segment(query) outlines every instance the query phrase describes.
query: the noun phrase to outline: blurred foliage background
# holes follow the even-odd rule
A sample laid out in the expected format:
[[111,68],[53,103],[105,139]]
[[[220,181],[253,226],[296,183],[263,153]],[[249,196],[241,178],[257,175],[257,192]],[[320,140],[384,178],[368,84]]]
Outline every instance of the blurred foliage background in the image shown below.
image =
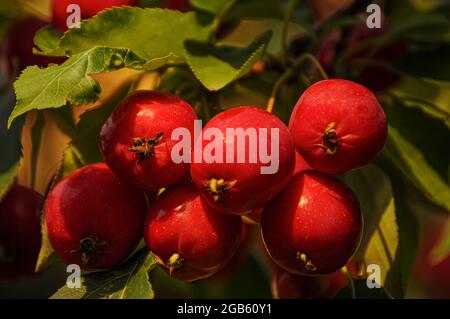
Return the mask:
[[[99,120],[100,115],[85,111],[93,109],[110,110],[124,94],[133,89],[156,89],[175,93],[190,102],[205,121],[225,108],[241,105],[258,105],[264,107],[272,98],[275,102],[274,112],[286,123],[300,94],[311,84],[325,77],[337,77],[355,80],[367,86],[376,93],[389,118],[389,137],[386,147],[374,164],[340,176],[357,194],[361,202],[366,224],[362,243],[354,259],[361,276],[365,278],[364,265],[375,263],[381,266],[383,287],[393,297],[450,298],[450,152],[450,3],[444,0],[400,0],[396,1],[330,0],[291,1],[251,0],[234,1],[225,11],[227,1],[210,1],[192,0],[190,9],[215,17],[220,16],[220,23],[215,30],[215,43],[232,47],[231,53],[216,61],[210,55],[188,57],[189,64],[179,63],[163,65],[151,71],[123,69],[112,72],[90,75],[100,83],[101,93],[95,104],[40,110],[30,110],[18,119],[11,130],[6,129],[6,120],[15,104],[12,83],[23,67],[21,54],[10,54],[9,48],[19,43],[29,51],[33,46],[32,39],[38,29],[20,29],[23,22],[32,17],[47,25],[51,18],[49,0],[5,0],[0,3],[1,74],[0,109],[1,118],[0,153],[2,164],[0,178],[3,195],[12,179],[45,194],[56,175],[66,174],[80,165],[98,160],[95,141],[87,141],[94,131],[79,125],[82,113]],[[230,266],[215,277],[198,283],[187,284],[171,279],[157,268],[149,274],[156,298],[178,297],[271,298],[271,277],[274,268],[261,245],[258,224],[250,224],[243,244]],[[57,261],[32,278],[15,282],[0,283],[0,298],[18,297],[47,298],[66,282],[65,266]],[[372,3],[380,4],[383,13],[381,30],[366,28],[367,6]],[[141,7],[165,6],[164,1],[142,0]],[[215,72],[202,74],[202,66],[210,64]],[[9,154],[21,146],[22,155],[18,157]],[[262,33],[262,42],[250,44]],[[269,41],[263,37],[268,30],[272,33]],[[11,142],[15,134],[20,138],[16,144]],[[20,157],[17,170],[10,169]],[[230,71],[230,64],[240,66]],[[260,57],[254,62],[251,53]],[[241,58],[246,55],[250,56],[247,61]]]

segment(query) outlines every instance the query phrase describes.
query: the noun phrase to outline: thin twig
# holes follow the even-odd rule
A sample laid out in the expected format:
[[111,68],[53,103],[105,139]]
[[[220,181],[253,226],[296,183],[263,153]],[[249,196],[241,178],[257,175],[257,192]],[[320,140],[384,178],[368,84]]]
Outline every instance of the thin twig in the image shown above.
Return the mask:
[[227,3],[222,9],[219,13],[214,19],[211,25],[211,29],[212,31],[210,37],[210,41],[214,41],[216,37],[218,31],[223,20],[228,13],[235,4],[236,4],[237,0],[231,0],[227,2]]
[[352,299],[356,299],[356,291],[354,282],[353,278],[351,274],[348,270],[347,266],[345,266],[341,268],[341,272],[347,277],[349,284],[350,289],[351,291]]
[[328,76],[325,71],[320,64],[312,54],[308,53],[304,53],[294,61],[293,65],[284,72],[277,81],[274,85],[266,107],[266,111],[272,113],[274,107],[276,96],[278,92],[285,82],[295,75],[295,73],[300,66],[306,61],[310,61],[314,65],[321,75],[323,79],[328,79]]
[[289,56],[288,51],[288,44],[287,37],[289,25],[292,17],[292,15],[298,1],[299,0],[290,0],[288,4],[287,10],[285,15],[282,27],[282,34],[281,38],[282,44],[281,42],[283,53],[283,57],[285,65],[289,64],[288,63]]

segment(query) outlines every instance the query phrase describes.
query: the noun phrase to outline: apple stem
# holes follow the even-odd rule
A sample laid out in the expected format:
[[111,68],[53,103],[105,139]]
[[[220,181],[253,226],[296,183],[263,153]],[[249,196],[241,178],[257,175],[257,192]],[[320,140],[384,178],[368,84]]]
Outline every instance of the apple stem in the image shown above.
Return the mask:
[[308,61],[315,66],[318,71],[323,79],[328,79],[328,76],[325,71],[315,57],[310,53],[304,53],[295,60],[290,67],[286,69],[286,70],[278,79],[274,85],[266,106],[266,112],[272,113],[273,111],[276,97],[279,91],[285,83],[290,79],[295,76],[298,70],[302,64],[306,61]]
[[345,266],[341,268],[341,272],[346,276],[349,283],[350,288],[352,296],[352,299],[355,299],[356,297],[356,291],[354,282],[353,278],[351,274],[348,270],[348,268],[349,267]]

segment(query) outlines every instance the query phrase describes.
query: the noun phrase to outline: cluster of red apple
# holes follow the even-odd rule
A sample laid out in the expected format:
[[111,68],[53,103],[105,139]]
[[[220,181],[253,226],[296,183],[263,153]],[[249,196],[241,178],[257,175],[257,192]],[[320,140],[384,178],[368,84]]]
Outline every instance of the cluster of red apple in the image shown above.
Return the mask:
[[[123,263],[136,247],[143,234],[148,247],[157,257],[158,263],[173,277],[187,281],[193,281],[209,277],[225,266],[239,246],[242,230],[241,216],[251,216],[262,210],[261,221],[262,236],[268,252],[277,265],[289,272],[306,275],[321,275],[335,273],[348,262],[357,248],[362,230],[362,216],[357,198],[349,188],[328,174],[338,174],[364,165],[376,155],[385,142],[387,127],[385,115],[374,95],[364,87],[351,81],[335,79],[318,82],[304,92],[293,111],[288,129],[275,115],[256,107],[235,107],[218,114],[205,125],[203,131],[212,127],[225,133],[228,128],[278,129],[279,170],[272,174],[261,174],[262,160],[251,162],[174,162],[172,152],[176,142],[171,139],[173,130],[181,127],[193,133],[196,115],[191,106],[174,95],[149,91],[135,91],[120,103],[103,126],[100,136],[100,146],[105,162],[84,166],[61,180],[51,191],[45,204],[44,213],[49,239],[55,251],[69,264],[77,264],[88,270],[109,269]],[[214,142],[239,152],[236,139],[224,138]],[[196,141],[192,137],[191,144],[205,150],[204,138]],[[266,140],[276,138],[270,129]],[[247,160],[251,155],[247,143],[245,150]]]
[[[106,162],[85,166],[66,177],[51,190],[45,206],[45,222],[52,246],[65,262],[77,264],[87,270],[110,269],[124,262],[136,247],[143,234],[148,247],[158,258],[158,262],[174,277],[188,281],[209,277],[225,266],[240,244],[243,229],[241,216],[261,223],[262,234],[267,250],[274,261],[281,267],[275,278],[276,285],[282,285],[296,276],[303,279],[302,285],[317,286],[322,274],[333,274],[346,264],[357,248],[362,229],[362,218],[358,201],[350,189],[331,176],[362,166],[371,160],[383,146],[386,138],[386,118],[374,95],[361,85],[345,80],[327,80],[314,84],[302,96],[293,111],[288,129],[275,115],[256,107],[239,107],[220,113],[208,122],[204,129],[214,128],[224,133],[229,128],[277,129],[278,169],[275,174],[260,174],[264,163],[260,159],[249,163],[233,162],[174,162],[171,154],[176,143],[170,139],[174,129],[183,128],[193,133],[196,115],[190,105],[175,96],[159,92],[138,91],[127,97],[115,110],[102,129],[99,143]],[[14,186],[2,202],[2,207],[16,206],[18,196],[31,198],[27,211],[33,214],[27,223],[20,216],[14,219],[4,213],[9,228],[0,233],[10,237],[15,223],[30,225],[28,233],[37,234],[33,240],[36,247],[30,249],[29,241],[17,241],[11,249],[26,252],[27,257],[18,263],[9,263],[6,273],[20,271],[21,265],[30,273],[39,249],[39,207],[43,199],[40,195],[20,186]],[[53,1],[53,26],[62,31],[66,30],[67,1]],[[250,147],[240,151],[235,140],[224,139],[216,143],[244,154],[247,159],[254,155]],[[84,19],[93,16],[101,9],[94,6],[92,1],[79,1]],[[136,5],[134,1],[117,0],[102,4],[102,8],[114,5]],[[205,152],[211,146],[202,140],[198,146]],[[276,138],[269,133],[264,139],[271,142]],[[44,23],[38,22],[32,27],[38,29]],[[7,258],[9,253],[0,251]],[[36,61],[26,64],[42,64]],[[15,207],[14,212],[23,210]]]

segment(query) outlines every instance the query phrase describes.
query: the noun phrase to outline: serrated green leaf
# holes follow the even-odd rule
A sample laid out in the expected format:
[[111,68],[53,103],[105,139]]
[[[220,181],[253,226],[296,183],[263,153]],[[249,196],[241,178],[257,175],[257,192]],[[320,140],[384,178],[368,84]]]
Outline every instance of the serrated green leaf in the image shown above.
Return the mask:
[[102,161],[102,155],[99,150],[98,141],[99,134],[102,126],[120,100],[125,97],[128,92],[130,87],[130,83],[126,83],[108,100],[99,107],[84,113],[81,117],[77,125],[75,135],[64,152],[62,161],[58,177],[63,178],[78,168],[85,165]]
[[12,109],[15,102],[12,90],[0,96],[0,177],[0,199],[5,195],[11,184],[14,180],[17,174],[19,168],[22,155],[21,137],[21,133],[24,122],[24,118],[21,118],[12,125],[8,131],[7,126],[7,118]]
[[409,141],[401,134],[397,128],[389,126],[388,138],[384,150],[386,155],[403,175],[408,180],[417,188],[422,191],[429,200],[449,211],[450,211],[450,187],[446,182],[427,161],[423,151]]
[[51,298],[54,299],[143,299],[152,299],[154,295],[148,276],[148,272],[156,265],[155,257],[144,248],[140,251],[136,253],[134,257],[129,260],[119,268],[112,270],[86,274],[81,277],[81,288],[69,288],[65,286],[59,289]]
[[[359,280],[354,280],[355,296],[356,299],[392,299],[392,297],[387,293],[383,287],[377,288],[368,288],[366,280],[362,280],[358,279]],[[340,291],[336,296],[335,299],[352,299],[353,295],[350,287],[347,286]]]
[[194,7],[203,11],[209,12],[213,14],[217,14],[220,13],[230,0],[217,0],[213,1],[209,0],[191,0],[190,3]]
[[[402,290],[401,291],[401,297],[405,296],[409,283],[413,266],[418,249],[419,243],[419,231],[418,222],[416,217],[408,205],[408,199],[406,191],[408,185],[400,175],[394,171],[390,171],[389,175],[394,196],[396,219],[399,230],[399,248],[396,255],[397,262],[399,266],[399,278]],[[392,274],[395,278],[397,275]],[[387,289],[390,286],[386,286]]]
[[[431,201],[443,207],[449,204],[447,197],[450,197],[450,189],[446,192],[447,185],[433,168],[427,161],[422,151],[409,141],[394,127],[390,125],[389,130],[389,137],[382,155],[380,161],[384,168],[389,174],[391,180],[395,202],[396,210],[396,218],[399,229],[399,249],[396,255],[396,262],[398,265],[398,273],[389,273],[390,277],[400,281],[403,289],[402,296],[406,290],[410,277],[413,263],[418,249],[418,239],[419,233],[417,220],[409,205],[409,201],[406,190],[410,184],[418,189]],[[422,135],[424,131],[416,128]],[[427,120],[422,117],[422,122]],[[397,104],[397,108],[402,107]]]
[[381,272],[381,280],[380,284],[385,287],[393,296],[402,296],[402,289],[400,279],[400,271],[396,256],[399,246],[399,228],[397,225],[395,209],[391,185],[388,177],[377,167],[373,165],[369,165],[361,169],[344,174],[340,177],[356,194],[360,202],[364,220],[364,224],[363,235],[361,243],[354,258],[357,263],[368,264],[376,264],[380,266]]
[[103,11],[93,18],[83,21],[80,28],[69,29],[59,41],[59,46],[53,50],[55,39],[49,36],[48,30],[36,38],[45,54],[58,56],[71,55],[69,59],[60,66],[53,65],[41,70],[35,66],[25,69],[15,84],[17,104],[9,119],[9,126],[15,117],[34,109],[58,108],[69,103],[75,105],[91,103],[97,100],[100,90],[98,82],[89,77],[89,74],[113,71],[121,68],[142,69],[150,70],[161,67],[167,63],[174,63],[185,62],[185,50],[183,44],[186,39],[205,40],[209,34],[208,18],[196,13],[186,13],[170,10],[130,7],[122,7]]
[[227,46],[212,46],[212,44],[189,40],[185,43],[187,54],[187,62],[195,75],[205,87],[211,90],[218,90],[235,80],[249,72],[251,68],[262,56],[271,36],[271,31],[267,31],[261,35],[252,43],[247,47],[243,48]]
[[448,175],[448,164],[450,160],[450,148],[445,146],[450,138],[450,116],[436,107],[432,103],[418,99],[411,99],[407,97],[400,97],[393,96],[391,103],[385,103],[385,109],[390,125],[396,129],[404,138],[422,152],[424,158],[430,167],[438,173],[443,180],[446,180]]
[[47,230],[44,217],[44,213],[41,216],[41,247],[35,267],[35,272],[40,272],[49,267],[60,260],[59,256],[55,253],[51,245],[48,237]]
[[59,45],[60,40],[63,34],[63,33],[59,32],[50,26],[45,26],[36,33],[34,37],[34,43],[41,52],[51,52],[57,49]]
[[442,82],[433,82],[412,76],[406,75],[402,77],[402,81],[395,87],[391,91],[402,101],[404,98],[422,101],[426,101],[426,104],[432,104],[433,107],[449,115],[450,115],[450,91],[449,86]]
[[412,113],[418,113],[422,120],[428,120],[434,121],[435,125],[427,124],[428,125],[436,126],[437,125],[445,137],[447,136],[445,132],[450,130],[450,114],[441,109],[430,101],[418,98],[413,98],[406,96],[396,97],[396,101],[398,101],[400,105],[398,106],[404,108],[403,112],[406,116]]
[[74,28],[67,31],[61,39],[59,47],[53,51],[45,53],[58,55],[77,54],[91,49],[97,46],[115,48],[127,48],[149,62],[168,57],[170,62],[184,62],[184,49],[183,44],[186,39],[206,40],[209,34],[209,18],[194,12],[182,13],[178,11],[154,8],[122,7],[105,10],[91,19],[83,20],[80,28]]
[[[404,297],[408,288],[412,270],[418,248],[419,240],[419,231],[417,218],[410,203],[410,199],[411,193],[408,191],[412,189],[410,184],[399,171],[393,163],[391,159],[383,155],[377,158],[377,161],[389,177],[393,195],[395,208],[396,223],[398,226],[398,248],[395,255],[394,263],[396,266],[393,270],[389,272],[385,287],[394,297]],[[396,280],[400,285],[394,286]]]
[[420,38],[424,38],[429,35],[433,36],[440,32],[438,31],[448,32],[450,22],[445,15],[435,12],[430,13],[426,13],[414,14],[409,16],[402,20],[398,20],[386,34],[383,38],[383,42],[388,39],[388,41],[407,39],[412,35],[416,36],[420,36]]
[[140,58],[128,49],[118,49],[101,47],[97,47],[71,57],[61,65],[52,65],[46,68],[42,69],[36,66],[29,67],[24,70],[14,85],[17,101],[16,105],[8,120],[8,125],[11,125],[12,121],[19,116],[29,111],[36,109],[40,110],[44,109],[61,107],[67,104],[72,104],[77,105],[95,102],[98,98],[101,90],[97,81],[91,78],[90,74],[112,71],[124,67],[135,69],[141,69],[146,62]]
[[[379,168],[374,165],[368,165],[360,169],[346,173],[340,176],[340,179],[354,191],[360,203],[364,221],[364,230],[360,245],[355,257],[356,261],[363,261],[366,252],[370,241],[377,231],[381,220],[384,214],[388,213],[387,211],[393,209],[392,200],[392,191],[389,179]],[[385,253],[393,256],[396,249],[396,240],[392,241],[393,247]]]
[[399,249],[399,228],[396,217],[394,202],[391,200],[390,205],[382,217],[377,227],[375,232],[370,241],[364,256],[364,261],[368,264],[376,264],[380,266],[381,272],[381,284],[384,285],[393,296],[400,297],[404,294],[402,287],[399,259],[397,258]]

